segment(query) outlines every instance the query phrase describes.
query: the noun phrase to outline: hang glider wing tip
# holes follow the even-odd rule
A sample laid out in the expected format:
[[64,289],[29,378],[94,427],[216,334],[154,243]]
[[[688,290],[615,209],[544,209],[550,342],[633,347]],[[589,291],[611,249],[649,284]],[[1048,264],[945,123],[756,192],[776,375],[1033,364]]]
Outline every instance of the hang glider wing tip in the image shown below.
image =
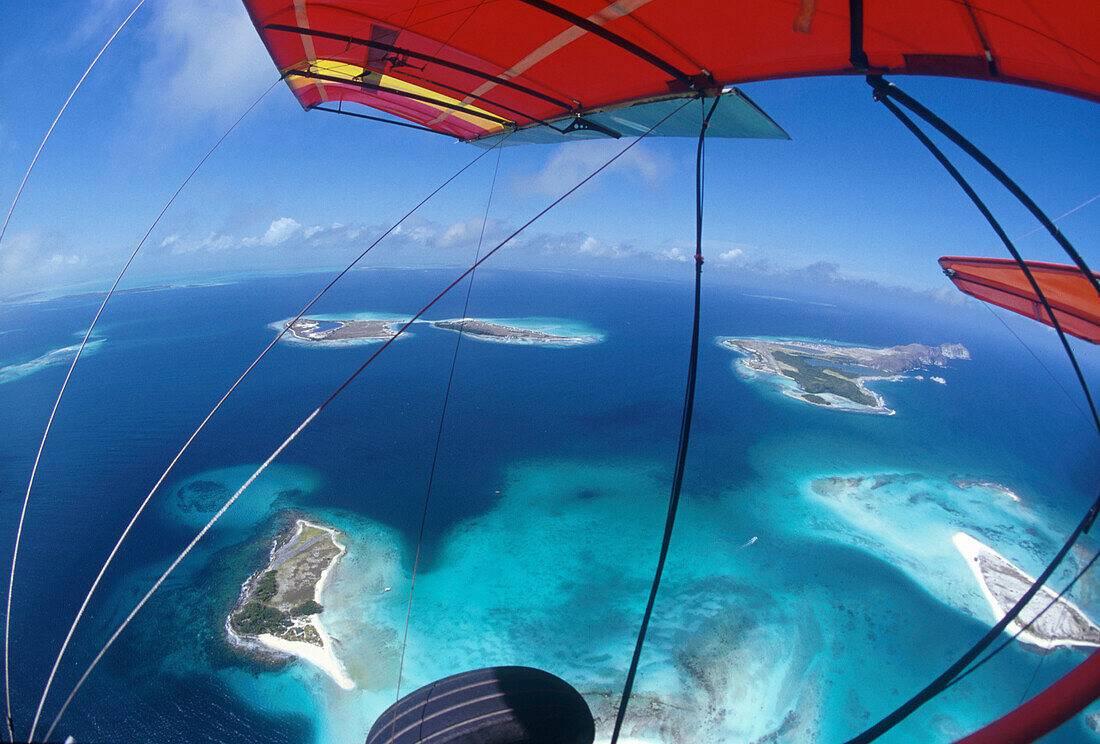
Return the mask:
[[[590,139],[603,139],[647,135],[653,137],[697,137],[703,114],[703,105],[684,104],[686,99],[699,98],[696,94],[662,96],[595,109],[587,109],[577,114],[549,120],[550,126],[526,126],[507,132],[497,132],[472,138],[469,143],[483,147],[492,147],[504,136],[504,146],[527,144],[551,144]],[[727,87],[720,94],[724,100],[712,117],[707,132],[708,138],[741,138],[791,140],[789,134],[738,88]],[[713,97],[700,100],[710,101]]]
[[[1023,270],[1015,260],[1007,259],[950,256],[939,258],[939,265],[959,290],[977,299],[1012,311],[1052,327],[1051,319]],[[1064,332],[1095,344],[1100,344],[1100,299],[1087,277],[1076,266],[1029,261],[1025,263]]]

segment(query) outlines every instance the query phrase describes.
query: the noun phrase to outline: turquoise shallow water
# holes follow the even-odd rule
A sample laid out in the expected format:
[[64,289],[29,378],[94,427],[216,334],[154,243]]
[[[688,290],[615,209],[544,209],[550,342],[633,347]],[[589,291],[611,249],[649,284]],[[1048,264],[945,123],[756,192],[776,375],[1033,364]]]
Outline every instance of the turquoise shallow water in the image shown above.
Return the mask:
[[[949,537],[960,528],[980,537],[1034,576],[1087,504],[1098,475],[1096,439],[1054,382],[982,315],[937,307],[852,307],[842,298],[768,299],[728,287],[707,294],[705,337],[763,335],[832,339],[855,344],[963,342],[974,357],[934,371],[947,385],[909,379],[877,386],[897,416],[866,416],[812,408],[737,377],[728,352],[706,343],[701,350],[698,409],[673,548],[640,670],[628,733],[650,741],[844,741],[934,677],[989,626],[992,616]],[[500,272],[479,277],[468,316],[552,321],[603,334],[601,343],[564,349],[463,343],[432,493],[402,672],[402,692],[463,669],[494,664],[531,664],[559,674],[583,691],[605,731],[626,669],[660,540],[678,424],[690,294],[684,285]],[[360,741],[376,715],[394,700],[420,514],[455,334],[423,327],[380,359],[240,500],[121,639],[75,702],[63,728],[85,742],[140,735],[155,741]],[[107,321],[103,345],[76,377],[28,517],[30,540],[14,604],[17,722],[37,700],[43,651],[55,647],[105,549],[203,411],[272,337],[267,325],[310,297],[316,277],[292,277],[127,296]],[[184,461],[118,561],[57,685],[64,687],[173,555],[299,421],[374,349],[279,346]],[[302,662],[259,665],[226,646],[222,624],[243,579],[263,563],[275,532],[302,514],[341,529],[350,549],[326,588],[324,620],[358,689],[348,693]],[[1044,658],[1014,647],[884,739],[895,742],[950,741],[1011,707],[1084,657],[1061,649]],[[0,436],[0,507],[12,515],[47,402],[64,369],[50,366],[14,380],[10,422]],[[69,300],[6,311],[0,366],[32,359],[68,344],[88,307]],[[394,272],[362,276],[318,312],[338,318],[349,308],[411,314],[447,277],[441,272]],[[1074,592],[1075,602],[1100,616],[1100,589],[1090,576]],[[1076,720],[1050,740],[1074,743],[1091,734]],[[998,482],[1020,496],[1019,504],[995,489],[957,487],[960,481]],[[30,589],[45,582],[67,589],[47,596]],[[462,314],[457,301],[439,308],[438,318]],[[1071,559],[1079,565],[1096,545],[1091,540]],[[369,286],[370,307],[356,299]]]

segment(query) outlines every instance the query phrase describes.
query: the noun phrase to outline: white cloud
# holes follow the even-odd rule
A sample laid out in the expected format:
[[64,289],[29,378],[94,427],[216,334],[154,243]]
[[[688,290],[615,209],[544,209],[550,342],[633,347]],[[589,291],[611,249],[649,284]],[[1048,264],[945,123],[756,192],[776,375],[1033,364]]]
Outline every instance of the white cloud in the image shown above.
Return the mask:
[[[224,233],[212,232],[201,238],[196,240],[185,234],[173,234],[164,239],[160,244],[160,248],[167,249],[167,253],[174,256],[186,256],[191,254],[223,252],[237,248],[244,244],[248,241],[238,241],[231,235]],[[251,244],[255,244],[255,239]]]
[[[517,185],[522,189],[541,195],[558,196],[576,185],[626,146],[626,141],[581,141],[558,148],[542,168],[534,175],[521,179]],[[671,167],[664,158],[643,144],[638,144],[615,161],[602,175],[614,173],[621,177],[642,181],[652,188],[658,187],[663,178],[663,174]]]
[[260,240],[262,244],[272,246],[281,244],[292,238],[301,231],[301,225],[295,219],[288,217],[281,217],[272,222],[265,234]]
[[571,233],[544,233],[528,235],[521,234],[514,243],[512,253],[557,257],[582,256],[586,258],[623,257],[632,253],[631,249],[605,243],[592,235],[580,232]]
[[[413,217],[394,229],[384,244],[406,250],[420,250],[429,255],[452,256],[454,248],[460,251],[464,249],[472,250],[483,237],[483,247],[490,248],[505,236],[505,226],[496,220],[485,221],[483,234],[483,220],[479,217],[458,221],[445,225],[422,218]],[[363,227],[353,229],[341,226],[339,232],[349,239],[356,238]],[[371,230],[372,234],[378,234],[385,228],[375,228]]]
[[717,261],[724,262],[732,262],[744,257],[744,251],[739,248],[735,248],[720,254]]
[[587,236],[577,252],[583,253],[598,254],[602,248],[601,244],[592,236]]
[[[98,2],[89,4],[85,15],[70,28],[69,44],[76,45],[95,43],[102,45],[130,13],[138,3],[138,0],[99,0]],[[128,23],[139,22],[140,9]]]
[[606,243],[592,236],[588,234],[576,249],[576,253],[586,256],[613,258],[627,258],[636,256],[637,252],[632,247]]
[[209,252],[217,252],[229,250],[235,247],[235,242],[232,236],[212,233],[202,240],[198,246],[198,250]]
[[953,285],[946,285],[930,291],[930,296],[935,300],[953,306],[961,306],[966,304],[970,301],[969,297],[960,291]]
[[75,254],[57,251],[64,248],[65,241],[59,234],[45,234],[38,231],[28,231],[13,235],[9,234],[0,253],[0,274],[9,277],[20,274],[31,274],[55,271],[60,268],[77,264],[81,259]]
[[464,221],[455,222],[442,231],[435,240],[436,244],[440,247],[449,247],[464,243],[477,241],[481,234],[482,220],[477,218]]
[[0,251],[0,295],[24,292],[39,289],[45,286],[81,281],[86,278],[88,261],[85,257],[67,247],[67,240],[61,234],[26,231],[18,234],[8,233]]
[[227,125],[269,84],[275,80],[277,73],[242,5],[230,0],[166,0],[155,5],[155,14],[146,32],[154,52],[141,67],[136,97],[144,111],[145,117],[178,129],[185,129],[212,118],[218,124]]
[[9,235],[0,252],[0,276],[8,276],[25,270],[33,261],[34,254],[38,252],[38,236],[31,233],[25,232],[13,236]]

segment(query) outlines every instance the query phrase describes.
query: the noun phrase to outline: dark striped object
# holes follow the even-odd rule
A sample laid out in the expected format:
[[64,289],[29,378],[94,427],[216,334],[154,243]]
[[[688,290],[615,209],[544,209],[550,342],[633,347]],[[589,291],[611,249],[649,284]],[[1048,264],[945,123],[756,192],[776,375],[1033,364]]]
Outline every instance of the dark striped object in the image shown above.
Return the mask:
[[492,667],[456,674],[425,686],[402,698],[379,717],[368,734],[365,744],[592,744],[595,734],[593,718],[587,704],[578,692],[565,681],[547,672],[527,667]]

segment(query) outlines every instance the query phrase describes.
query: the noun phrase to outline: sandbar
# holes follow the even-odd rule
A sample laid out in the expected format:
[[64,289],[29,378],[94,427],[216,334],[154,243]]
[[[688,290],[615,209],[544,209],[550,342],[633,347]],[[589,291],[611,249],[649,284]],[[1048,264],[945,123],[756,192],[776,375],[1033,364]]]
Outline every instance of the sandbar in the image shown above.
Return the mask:
[[[35,359],[25,362],[0,367],[0,384],[16,381],[41,370],[53,366],[71,362],[80,348],[79,343],[48,352]],[[97,352],[106,340],[102,338],[90,337],[82,352],[85,356]]]
[[[1019,639],[1024,643],[1046,649],[1058,647],[1100,647],[1100,627],[1093,623],[1078,606],[1065,598],[1057,599],[1056,592],[1044,585],[1018,616],[1007,627],[1007,632],[1019,633]],[[955,546],[964,557],[978,581],[994,615],[999,622],[1035,580],[984,543],[963,532],[957,532],[953,539]],[[1056,599],[1055,603],[1027,629],[1021,630]]]

